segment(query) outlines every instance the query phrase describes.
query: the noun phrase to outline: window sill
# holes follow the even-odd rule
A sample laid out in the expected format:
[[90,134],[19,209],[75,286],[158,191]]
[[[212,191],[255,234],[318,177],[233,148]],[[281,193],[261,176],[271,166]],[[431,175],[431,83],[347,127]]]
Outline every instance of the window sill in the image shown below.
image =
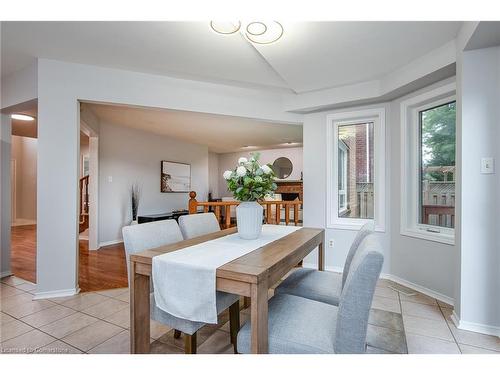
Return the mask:
[[[364,224],[373,220],[353,219],[356,221],[360,221],[355,223],[351,221],[343,223],[341,222],[334,222],[327,225],[327,229],[333,229],[346,230],[359,231]],[[376,223],[375,224],[375,232],[385,232],[385,227],[381,226]]]
[[434,233],[423,230],[416,228],[408,229],[401,230],[400,235],[426,240],[445,244],[450,245],[455,245],[455,236],[450,234],[438,233]]

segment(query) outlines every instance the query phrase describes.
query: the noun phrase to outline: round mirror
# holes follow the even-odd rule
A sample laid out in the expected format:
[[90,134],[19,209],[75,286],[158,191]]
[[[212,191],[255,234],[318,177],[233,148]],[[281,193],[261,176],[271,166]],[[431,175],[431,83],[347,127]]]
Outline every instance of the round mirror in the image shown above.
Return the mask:
[[280,157],[275,160],[272,167],[278,179],[285,179],[291,175],[293,169],[293,165],[289,158],[284,157]]

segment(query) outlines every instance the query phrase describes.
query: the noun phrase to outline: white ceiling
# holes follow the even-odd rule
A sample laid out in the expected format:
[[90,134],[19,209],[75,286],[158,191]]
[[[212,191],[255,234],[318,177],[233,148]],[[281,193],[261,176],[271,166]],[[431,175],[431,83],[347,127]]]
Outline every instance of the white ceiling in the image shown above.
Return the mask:
[[10,74],[31,64],[38,57],[200,80],[238,85],[273,88],[295,92],[302,92],[340,86],[380,78],[454,39],[462,22],[320,22],[284,23],[284,36],[276,44],[252,46],[240,33],[228,36],[217,34],[210,30],[208,22],[2,22],[1,43],[2,75]]
[[294,147],[302,146],[302,126],[298,124],[289,124],[275,123],[238,117],[226,116],[195,112],[124,106],[87,103],[83,103],[84,106],[95,114],[101,122],[151,132],[187,142],[207,145],[211,152],[222,153],[268,149]]

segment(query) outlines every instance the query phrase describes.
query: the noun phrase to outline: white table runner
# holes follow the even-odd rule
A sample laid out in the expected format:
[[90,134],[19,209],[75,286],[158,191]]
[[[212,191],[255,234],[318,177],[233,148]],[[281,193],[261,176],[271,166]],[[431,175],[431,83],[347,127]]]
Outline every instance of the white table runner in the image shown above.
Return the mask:
[[216,269],[221,266],[235,259],[300,229],[300,227],[275,225],[264,225],[261,236],[254,240],[245,240],[240,238],[237,233],[226,236],[176,251],[153,257],[152,262],[152,272],[155,301],[158,307],[170,314],[188,320],[209,323],[217,323],[216,293]]

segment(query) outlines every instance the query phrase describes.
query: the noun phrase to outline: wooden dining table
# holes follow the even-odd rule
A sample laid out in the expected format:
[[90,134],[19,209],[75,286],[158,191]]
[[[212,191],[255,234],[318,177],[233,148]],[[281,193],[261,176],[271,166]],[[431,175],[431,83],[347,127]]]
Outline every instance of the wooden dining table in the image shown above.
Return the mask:
[[[324,229],[304,227],[223,265],[216,270],[216,287],[218,291],[231,293],[250,298],[251,326],[251,353],[268,353],[268,290],[278,283],[282,278],[310,253],[318,247],[318,270],[324,270]],[[150,347],[150,280],[152,272],[152,259],[156,256],[185,248],[232,234],[237,232],[237,227],[227,229],[153,249],[147,250],[130,256],[130,269],[132,277],[130,283],[130,335],[131,353],[149,353]]]

